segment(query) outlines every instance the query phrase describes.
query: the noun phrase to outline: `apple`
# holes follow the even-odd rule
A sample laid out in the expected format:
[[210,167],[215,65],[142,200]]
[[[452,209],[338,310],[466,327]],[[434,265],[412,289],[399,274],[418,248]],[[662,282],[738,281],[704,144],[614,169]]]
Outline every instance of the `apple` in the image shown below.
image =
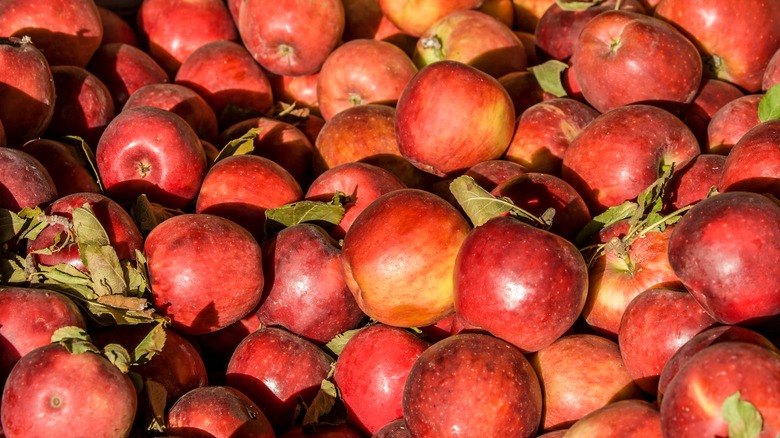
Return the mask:
[[299,0],[280,2],[272,0],[244,0],[240,9],[238,28],[243,43],[254,59],[267,70],[275,74],[292,76],[313,74],[320,69],[328,56],[338,44],[343,34],[345,23],[345,11],[341,0],[325,0],[314,2]]
[[570,329],[582,311],[586,299],[588,275],[584,259],[575,246],[560,236],[532,226],[510,217],[496,217],[471,231],[459,249],[455,263],[454,285],[455,293],[455,310],[462,319],[469,324],[486,330],[492,334],[511,343],[523,352],[535,352],[549,345]]
[[200,95],[190,88],[179,84],[164,83],[146,85],[138,89],[129,97],[122,110],[143,106],[150,106],[170,111],[183,118],[192,128],[200,139],[208,141],[215,141],[218,136],[218,129],[217,118],[212,108]]
[[272,95],[275,101],[293,105],[297,108],[306,108],[310,110],[310,114],[320,115],[317,91],[317,87],[319,72],[308,75],[298,76],[285,76],[267,73],[272,89]]
[[[51,343],[33,350],[20,359],[12,370],[6,382],[2,397],[2,405],[0,415],[5,436],[11,438],[17,436],[61,436],[65,431],[76,436],[129,436],[137,408],[137,396],[132,381],[107,359],[91,351],[72,353],[59,343]],[[72,421],[77,417],[82,421]]]
[[101,45],[113,43],[124,43],[135,46],[139,46],[138,36],[133,26],[115,11],[106,7],[102,6],[98,4],[98,10],[103,27],[103,36],[101,41]]
[[412,436],[451,436],[454,431],[463,436],[478,437],[499,436],[534,437],[538,428],[542,412],[542,395],[538,379],[531,365],[521,352],[506,342],[489,335],[473,333],[465,333],[452,336],[436,343],[424,351],[412,366],[407,378],[403,394],[403,415]]
[[417,42],[413,58],[416,65],[420,68],[445,59],[461,62],[472,66],[496,78],[515,71],[524,71],[528,65],[525,47],[514,32],[502,22],[486,13],[474,10],[460,10],[451,13],[436,21],[421,34]]
[[657,408],[647,401],[635,399],[616,401],[585,416],[572,425],[563,436],[574,438],[587,438],[596,436],[606,438],[618,438],[630,436],[653,438],[661,438],[669,435],[662,435],[660,414]]
[[73,66],[52,66],[51,71],[55,86],[56,96],[52,118],[44,134],[49,137],[59,137],[69,135],[79,136],[94,148],[107,125],[115,117],[115,109],[113,100],[109,90],[98,77],[81,67]]
[[512,0],[514,12],[514,29],[531,33],[534,33],[540,19],[549,7],[556,3],[556,0]]
[[528,356],[529,361],[540,380],[544,403],[540,431],[546,432],[568,428],[581,418],[607,405],[620,400],[641,398],[643,394],[633,380],[621,356],[621,351],[616,342],[600,336],[591,334],[571,334],[560,337],[551,344]]
[[674,211],[696,203],[707,197],[713,188],[717,188],[727,158],[723,155],[715,154],[700,154],[683,166],[675,169],[664,191],[664,202],[668,211]]
[[[609,10],[593,18],[584,26],[575,43],[571,59],[577,81],[585,98],[594,108],[603,113],[609,110],[631,103],[649,103],[673,110],[678,110],[693,101],[698,90],[703,70],[702,61],[694,44],[676,29],[659,19],[645,15],[621,10]],[[668,63],[669,59],[674,59],[675,63]]]
[[270,421],[275,431],[279,434],[291,427],[297,404],[301,401],[310,405],[332,365],[333,359],[313,343],[280,328],[267,327],[259,329],[249,335],[241,342],[232,356],[228,365],[225,377],[226,384],[242,392],[250,398]]
[[749,130],[734,146],[726,158],[718,185],[718,189],[723,192],[736,191],[740,190],[761,193],[769,193],[776,197],[780,196],[780,184],[778,184],[778,178],[780,166],[780,142],[780,120],[775,119],[764,122]]
[[277,437],[282,438],[363,438],[364,436],[356,427],[352,426],[348,423],[344,423],[336,425],[318,422],[317,424],[304,426],[293,426]]
[[407,85],[397,103],[395,121],[395,130],[398,147],[402,155],[418,168],[432,174],[442,177],[457,174],[482,161],[499,158],[507,148],[514,132],[515,114],[511,99],[502,85],[495,79],[471,66],[455,61],[444,60],[429,65],[421,69]]
[[169,76],[153,58],[138,47],[123,43],[111,43],[99,47],[87,66],[87,70],[94,74],[109,90],[114,102],[114,107],[117,112],[121,111],[130,95],[143,86],[150,84],[171,82]]
[[119,202],[133,202],[140,194],[146,194],[150,201],[172,208],[183,208],[195,200],[206,172],[206,156],[197,135],[186,121],[171,111],[145,106],[122,111],[109,123],[100,139],[95,152],[96,165],[106,194]]
[[773,86],[780,83],[780,48],[775,52],[768,63],[762,79],[762,90],[767,91]]
[[[780,258],[780,207],[767,197],[755,193],[734,191],[724,193],[702,200],[691,208],[675,226],[668,244],[669,262],[675,273],[686,288],[716,321],[726,324],[746,324],[755,323],[780,313],[780,266],[777,262]],[[709,232],[716,229],[717,233]]]
[[682,166],[700,153],[698,142],[688,127],[678,118],[671,113],[658,107],[641,104],[635,104],[616,108],[597,117],[580,132],[565,150],[562,163],[562,177],[580,193],[595,216],[608,208],[633,199],[658,178],[661,166]]
[[743,91],[734,85],[725,81],[712,78],[704,78],[701,83],[698,93],[689,107],[682,111],[681,118],[697,137],[702,148],[706,148],[708,145],[707,132],[709,123],[716,112],[726,104],[744,95]]
[[382,41],[366,39],[360,39],[347,42],[335,49],[324,62],[319,72],[317,84],[317,99],[319,111],[326,122],[339,112],[349,107],[371,103],[378,103],[394,106],[405,87],[417,72],[417,68],[407,54],[393,44]]
[[512,30],[514,23],[514,7],[511,0],[484,0],[481,6],[477,10],[495,18]]
[[58,197],[56,187],[52,178],[44,166],[30,154],[21,150],[4,147],[0,149],[0,186],[4,187],[0,192],[0,208],[6,209],[17,212],[24,208],[44,207]]
[[376,199],[355,219],[343,240],[342,258],[347,284],[364,313],[382,323],[402,327],[429,326],[453,311],[454,305],[453,275],[458,251],[470,230],[469,224],[457,209],[439,196],[419,189],[400,189],[385,194]]
[[623,314],[618,333],[620,352],[627,369],[637,385],[649,394],[656,395],[660,375],[668,360],[688,341],[700,332],[716,324],[715,320],[708,314],[690,293],[666,288],[657,288],[644,291],[630,301]]
[[526,173],[526,169],[522,166],[514,162],[502,159],[489,160],[478,163],[468,169],[464,174],[473,178],[478,185],[486,190],[491,191],[500,185],[509,180]]
[[378,197],[395,190],[406,188],[405,184],[395,175],[380,167],[365,163],[357,162],[348,162],[329,169],[316,178],[308,188],[304,198],[308,200],[326,202],[330,202],[338,191],[348,196],[348,201],[343,204],[345,211],[343,216],[339,223],[328,230],[329,234],[337,239],[342,239],[357,217]]
[[265,326],[280,326],[319,345],[324,345],[339,334],[358,327],[365,317],[347,286],[341,263],[341,252],[336,241],[320,226],[310,223],[300,223],[286,228],[263,243],[263,272],[266,279],[262,298],[256,315]]
[[714,113],[707,127],[707,143],[703,149],[703,152],[715,154],[728,155],[730,151],[743,135],[760,123],[758,115],[758,107],[763,95],[759,94],[753,94],[738,97],[727,103]]
[[[194,51],[182,64],[175,76],[175,83],[189,87],[202,96],[215,112],[221,129],[244,120],[262,115],[272,108],[273,100],[271,83],[263,69],[252,57],[244,46],[234,41],[221,40],[205,44]],[[220,75],[215,75],[214,71],[219,71]]]
[[167,432],[175,436],[218,436],[268,438],[272,438],[276,436],[269,421],[260,409],[245,395],[236,389],[226,386],[208,386],[193,389],[177,399],[166,415]]
[[371,436],[371,438],[413,438],[407,427],[404,418],[399,418],[388,423]]
[[[518,117],[522,115],[524,111],[543,100],[544,96],[544,92],[533,73],[529,71],[520,71],[518,72],[510,72],[498,78],[499,82],[507,91],[513,103],[515,113]],[[533,64],[529,60],[529,66]]]
[[38,137],[43,134],[52,119],[55,105],[55,86],[50,68],[43,54],[29,39],[10,37],[0,37],[0,64],[6,66],[0,73],[0,99],[3,103],[0,107],[0,118],[3,124],[5,142],[8,146],[16,147],[28,140]]
[[553,98],[532,105],[519,114],[514,135],[505,153],[507,159],[521,164],[530,172],[548,173],[559,177],[564,154],[569,145],[582,130],[599,115],[597,111],[585,104],[572,98]]
[[392,421],[403,417],[402,398],[408,374],[420,355],[429,347],[429,343],[406,330],[381,324],[375,324],[364,327],[347,342],[337,360],[335,365],[333,378],[347,410],[348,419],[365,433],[371,435],[376,433],[384,426]]
[[147,236],[144,245],[151,290],[151,300],[158,313],[171,319],[172,328],[183,334],[201,334],[215,331],[238,321],[258,305],[263,289],[262,255],[260,246],[250,233],[230,220],[207,214],[184,214],[169,218],[158,225]]
[[404,32],[418,38],[437,21],[453,12],[461,10],[478,8],[483,4],[483,0],[378,0],[382,12],[391,22]]
[[49,65],[72,65],[84,68],[101,43],[103,35],[103,26],[97,6],[93,0],[46,0],[35,2],[29,2],[21,0],[8,0],[0,3],[0,35],[7,37],[30,37],[35,45],[44,55]]
[[73,145],[54,140],[40,138],[28,141],[21,146],[20,150],[27,153],[40,162],[52,178],[58,196],[63,197],[70,194],[87,192],[100,193],[100,189],[94,175],[87,167],[83,154]]
[[[706,75],[733,83],[749,93],[753,93],[761,89],[763,75],[770,58],[780,47],[780,28],[774,25],[780,20],[780,10],[773,7],[772,3],[761,0],[750,0],[736,4],[728,0],[700,1],[661,0],[656,7],[654,16],[673,24],[693,42],[705,60]],[[731,38],[722,37],[734,26],[738,26],[745,31]]]
[[[245,316],[239,320],[219,330],[212,332],[194,336],[195,344],[200,348],[202,357],[206,365],[208,370],[212,371],[211,378],[213,384],[224,380],[224,372],[230,359],[236,348],[244,338],[253,332],[263,327],[263,325],[258,316],[256,307]],[[215,379],[214,372],[218,373]]]
[[0,123],[0,148],[5,147],[7,147],[7,140],[4,127],[3,126],[1,121]]
[[762,420],[759,436],[776,436],[780,431],[780,365],[780,354],[761,346],[745,342],[719,342],[703,349],[691,357],[670,382],[660,405],[660,416],[664,436],[686,437],[717,436],[728,436],[730,428],[721,408],[728,397],[738,393],[738,399],[751,403],[758,411]]

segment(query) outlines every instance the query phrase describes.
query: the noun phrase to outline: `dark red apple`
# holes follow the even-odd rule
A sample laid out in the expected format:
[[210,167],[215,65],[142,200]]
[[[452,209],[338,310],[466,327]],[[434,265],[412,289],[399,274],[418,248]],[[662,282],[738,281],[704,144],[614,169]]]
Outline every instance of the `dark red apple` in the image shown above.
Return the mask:
[[407,54],[393,44],[377,40],[361,39],[347,42],[335,49],[326,59],[319,72],[317,86],[317,99],[319,111],[326,122],[340,111],[353,106],[376,103],[394,106],[407,84],[417,72],[417,68]]
[[378,0],[382,12],[389,20],[404,32],[419,38],[427,29],[440,19],[456,11],[476,8],[482,5],[483,0]]
[[151,300],[158,313],[169,318],[174,329],[185,334],[201,334],[215,331],[231,324],[245,316],[257,306],[261,297],[264,281],[262,270],[262,255],[260,246],[251,234],[232,221],[217,216],[205,214],[184,214],[167,219],[152,230],[145,240],[144,248],[152,293]]
[[1,37],[0,42],[0,64],[6,67],[0,70],[0,99],[3,103],[0,107],[0,119],[3,123],[5,142],[8,146],[17,147],[26,141],[42,135],[52,119],[55,103],[55,86],[50,68],[43,54],[29,39],[10,37]]
[[196,343],[200,348],[202,352],[202,357],[209,370],[221,370],[220,378],[224,381],[224,371],[234,351],[243,339],[251,333],[263,327],[255,308],[241,319],[226,327],[213,332],[195,336]]
[[234,438],[272,438],[276,436],[269,421],[261,410],[245,395],[236,389],[226,386],[208,386],[191,390],[178,399],[166,414],[167,432],[174,436],[187,437],[223,436]]
[[98,4],[98,9],[103,27],[103,37],[101,41],[101,45],[113,43],[124,43],[135,46],[139,46],[138,38],[136,31],[130,23],[121,16],[116,11]]
[[662,435],[660,415],[658,408],[645,400],[631,399],[612,403],[597,410],[580,419],[569,428],[564,435],[568,437],[579,438],[601,437],[606,438],[620,438],[629,436],[653,438],[661,438],[667,435]]
[[667,211],[673,211],[697,203],[708,196],[713,188],[717,188],[727,158],[723,155],[713,154],[700,154],[683,166],[675,169],[670,180],[665,189],[664,195]]
[[344,423],[336,425],[324,423],[319,424],[302,426],[293,426],[277,437],[279,438],[362,438],[365,436],[356,428],[348,423]]
[[348,418],[365,433],[374,434],[390,422],[403,416],[402,402],[404,387],[409,373],[419,356],[429,347],[429,343],[406,330],[381,324],[375,324],[363,328],[348,341],[338,358],[334,370],[334,381],[346,406]]
[[780,196],[780,120],[775,119],[760,124],[746,133],[734,146],[726,158],[718,185],[718,189],[724,192],[741,190],[759,193],[769,193],[776,197]]
[[388,423],[371,436],[371,438],[413,438],[407,427],[404,418],[399,418]]
[[620,10],[609,10],[593,18],[584,26],[575,43],[571,61],[577,81],[585,98],[591,105],[602,113],[630,103],[646,103],[662,106],[668,109],[679,109],[693,101],[698,90],[702,75],[702,61],[694,44],[674,28],[661,20],[646,15]]
[[308,108],[311,112],[310,114],[320,115],[317,91],[317,85],[319,76],[319,72],[310,75],[296,76],[284,76],[267,73],[272,89],[272,94],[275,101],[290,104],[294,104],[296,108]]
[[49,203],[57,198],[58,194],[53,179],[43,165],[31,155],[20,150],[5,147],[0,149],[0,184],[3,188],[0,192],[0,207],[16,212],[26,207],[33,208],[37,206],[45,207]]
[[47,171],[51,177],[59,197],[82,192],[100,193],[100,189],[92,171],[88,170],[88,166],[82,152],[78,151],[74,145],[44,138],[30,140],[22,145],[20,150],[29,154],[40,162]]
[[482,161],[499,158],[503,154],[510,142],[514,131],[515,117],[514,107],[508,93],[497,80],[471,66],[455,61],[444,60],[432,64],[420,70],[405,88],[397,104],[395,122],[396,139],[401,154],[417,167],[429,173],[439,176],[452,176]]
[[499,81],[509,94],[514,106],[516,116],[521,116],[525,110],[542,101],[544,97],[544,92],[535,76],[529,71],[522,71],[518,72],[511,72],[498,78]]
[[728,82],[712,78],[704,78],[697,94],[690,106],[683,111],[681,117],[686,124],[696,136],[701,146],[705,148],[708,144],[707,135],[708,126],[713,116],[721,107],[735,99],[745,95],[742,90],[736,86]]
[[775,52],[775,53],[770,59],[767,65],[762,81],[762,90],[767,91],[773,86],[780,83],[780,48]]
[[296,76],[313,74],[319,70],[328,56],[338,44],[344,31],[345,19],[344,6],[340,0],[324,0],[313,3],[305,0],[294,0],[283,2],[271,0],[243,0],[239,17],[238,29],[243,43],[254,59],[267,70],[275,74]]
[[183,208],[195,200],[207,170],[205,153],[195,132],[185,120],[170,111],[147,106],[125,110],[118,114],[107,127],[97,146],[95,155],[97,168],[106,194],[119,202],[133,202],[140,194],[146,194],[150,201],[172,208]]
[[485,334],[465,333],[452,336],[436,343],[424,351],[413,365],[407,377],[403,395],[403,411],[407,426],[412,436],[428,437],[437,436],[451,436],[455,430],[460,436],[479,437],[499,436],[534,437],[538,428],[542,412],[542,395],[538,379],[532,367],[520,351],[504,341]]
[[736,98],[725,104],[713,114],[707,128],[707,142],[702,152],[727,155],[737,142],[751,129],[761,123],[758,116],[758,107],[763,95],[759,94],[752,94]]

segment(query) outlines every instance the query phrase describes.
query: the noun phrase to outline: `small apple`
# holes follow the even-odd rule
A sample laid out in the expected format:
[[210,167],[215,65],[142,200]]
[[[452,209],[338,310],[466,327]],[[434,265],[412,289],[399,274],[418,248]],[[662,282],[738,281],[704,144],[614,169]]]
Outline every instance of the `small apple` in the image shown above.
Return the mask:
[[574,438],[589,438],[593,437],[616,438],[631,436],[651,438],[661,438],[668,435],[662,435],[660,414],[657,408],[647,401],[635,399],[616,401],[585,416],[572,425],[563,436]]
[[54,181],[44,166],[30,154],[21,150],[4,147],[0,149],[0,185],[4,188],[0,193],[0,208],[6,209],[17,212],[24,208],[44,207],[56,199],[58,195]]
[[216,436],[268,438],[272,438],[276,436],[269,421],[261,410],[245,395],[236,389],[226,386],[209,386],[193,389],[177,399],[166,415],[167,432],[175,436]]
[[764,95],[761,94],[753,94],[738,97],[725,104],[713,114],[707,128],[707,142],[702,152],[716,154],[727,155],[738,141],[751,129],[755,127],[760,123],[758,112],[759,103]]
[[780,185],[778,169],[780,165],[780,120],[775,119],[764,122],[751,129],[736,143],[726,158],[718,185],[718,189],[723,192],[742,190],[759,193],[769,193],[776,197],[780,196]]

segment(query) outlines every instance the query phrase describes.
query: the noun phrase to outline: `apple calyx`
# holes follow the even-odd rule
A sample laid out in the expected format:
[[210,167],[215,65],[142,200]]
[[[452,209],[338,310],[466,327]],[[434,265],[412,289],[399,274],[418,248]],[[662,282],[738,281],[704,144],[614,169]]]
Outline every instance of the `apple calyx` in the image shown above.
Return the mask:
[[780,84],[776,84],[770,88],[759,101],[758,112],[759,121],[763,123],[771,120],[780,119]]
[[547,230],[551,227],[555,211],[552,207],[548,209],[540,216],[536,216],[514,204],[508,197],[496,197],[482,187],[470,176],[465,175],[455,178],[450,184],[450,191],[475,227],[482,225],[494,217],[509,215],[536,227]]
[[443,49],[443,44],[441,39],[438,35],[434,34],[429,36],[421,38],[420,41],[421,46],[423,49],[432,51],[433,55],[439,60],[445,60],[445,55]]
[[759,436],[763,426],[763,419],[760,413],[754,405],[748,401],[741,399],[741,393],[738,391],[725,399],[722,405],[721,413],[728,426],[728,436],[732,438],[754,438]]
[[348,100],[352,106],[357,106],[362,105],[365,103],[362,97],[359,95],[355,93],[349,93],[348,96]]
[[550,60],[541,64],[534,66],[528,68],[534,76],[542,89],[542,90],[560,98],[568,95],[563,85],[562,78],[562,74],[570,65],[558,60]]
[[330,202],[304,200],[283,205],[279,207],[267,209],[265,213],[266,220],[264,224],[264,232],[267,237],[277,233],[283,229],[301,223],[312,223],[324,227],[334,226],[339,224],[343,217],[346,210],[344,205],[350,202],[350,198],[342,192],[337,191]]

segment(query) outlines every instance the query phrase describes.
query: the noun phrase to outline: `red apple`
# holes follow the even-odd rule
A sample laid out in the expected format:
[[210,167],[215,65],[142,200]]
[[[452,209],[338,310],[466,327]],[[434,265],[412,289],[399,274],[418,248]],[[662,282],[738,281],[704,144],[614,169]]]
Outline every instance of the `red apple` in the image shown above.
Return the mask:
[[417,38],[402,31],[383,14],[379,4],[379,0],[343,0],[345,12],[345,26],[343,36],[343,41],[349,41],[357,39],[370,39],[386,41],[399,47],[410,57],[413,53]]
[[404,418],[399,418],[388,423],[377,431],[371,438],[412,438],[412,436],[406,425]]
[[37,48],[44,54],[49,65],[72,65],[84,68],[101,43],[103,35],[103,25],[95,2],[91,0],[44,0],[36,2],[29,2],[21,0],[8,0],[0,3],[0,35],[11,37],[29,36]]
[[703,148],[708,145],[707,134],[708,126],[714,114],[722,107],[733,100],[743,96],[744,94],[739,88],[732,84],[721,80],[710,78],[703,79],[697,94],[690,106],[683,111],[681,117],[686,124],[696,136],[700,144]]
[[[501,84],[507,91],[513,103],[515,113],[518,117],[522,115],[524,111],[543,100],[544,91],[539,84],[535,76],[529,71],[522,71],[520,72],[511,72],[498,78]],[[532,65],[529,61],[529,65]]]
[[472,66],[496,78],[515,71],[524,71],[528,65],[525,47],[512,30],[497,19],[483,12],[472,10],[459,10],[451,13],[436,21],[421,34],[418,40],[413,58],[415,63],[420,68],[445,59],[461,62]]
[[324,422],[313,425],[301,426],[293,426],[277,437],[280,438],[362,438],[365,436],[356,428],[348,423],[344,423],[336,425],[330,424]]
[[185,334],[201,334],[215,331],[239,320],[257,306],[261,297],[264,281],[262,270],[262,257],[260,245],[248,232],[233,222],[217,216],[205,214],[186,214],[172,217],[154,228],[147,237],[144,246],[152,294],[151,301],[159,313],[170,318],[174,329]]
[[4,188],[0,193],[0,208],[6,209],[17,212],[24,208],[44,207],[58,196],[54,182],[52,178],[44,166],[30,154],[21,150],[4,147],[0,149],[0,185]]
[[[198,48],[183,62],[175,77],[175,83],[191,88],[203,97],[214,110],[221,128],[227,127],[235,123],[264,114],[271,108],[273,101],[271,85],[267,75],[251,56],[244,46],[234,41],[214,41]],[[217,70],[221,74],[214,74]]]
[[569,428],[565,434],[566,437],[579,438],[601,437],[606,438],[620,438],[630,436],[652,438],[661,438],[667,435],[662,435],[660,413],[656,407],[644,400],[630,399],[612,403],[597,410],[580,419]]
[[569,427],[583,417],[616,401],[641,397],[642,393],[633,380],[623,361],[618,344],[606,338],[590,334],[564,335],[548,346],[529,356],[529,360],[539,378],[543,394],[544,406],[540,429],[545,432]]
[[121,16],[114,10],[105,7],[98,4],[98,9],[103,27],[103,37],[101,41],[101,45],[113,43],[124,43],[135,46],[139,46],[138,37],[134,28]]
[[1,121],[0,124],[0,147],[7,147],[7,140],[4,127],[3,126]]
[[313,74],[319,70],[327,57],[338,44],[344,31],[345,19],[344,6],[340,0],[322,0],[314,3],[303,0],[294,0],[283,2],[271,0],[244,0],[240,9],[238,29],[244,44],[255,60],[267,70],[275,74],[296,76]]
[[327,57],[318,75],[317,92],[318,107],[323,118],[327,121],[344,109],[354,106],[372,103],[379,103],[394,106],[406,85],[418,71],[411,59],[397,46],[384,41],[361,39],[347,42],[337,48]]
[[181,64],[198,48],[213,41],[238,41],[238,32],[225,2],[221,0],[190,0],[183,2],[172,0],[143,0],[137,13],[137,27],[140,38],[148,49],[148,52],[170,76],[174,77]]
[[52,119],[55,103],[55,86],[50,68],[43,54],[29,39],[20,39],[13,37],[1,37],[0,42],[0,64],[5,66],[0,72],[0,99],[3,103],[0,107],[0,119],[3,123],[5,142],[8,146],[17,147],[26,141],[38,137],[43,134]]
[[495,160],[489,160],[478,163],[468,169],[464,174],[473,178],[478,185],[486,190],[491,191],[500,185],[509,180],[526,173],[526,169],[522,166],[511,161],[500,159]]
[[557,176],[561,176],[561,166],[564,154],[569,145],[584,128],[599,115],[597,111],[582,102],[569,98],[555,98],[534,104],[519,114],[514,136],[505,153],[506,159],[519,163],[531,172],[549,173]]
[[97,168],[106,194],[120,202],[132,202],[141,194],[146,194],[150,201],[172,208],[183,208],[195,200],[206,172],[206,157],[197,135],[184,119],[169,111],[147,106],[129,109],[118,114],[107,127],[97,146],[95,155]]
[[452,336],[436,343],[424,351],[413,365],[408,375],[403,396],[403,411],[407,426],[412,436],[451,436],[455,430],[458,435],[473,437],[505,436],[522,437],[535,437],[542,413],[542,394],[536,374],[523,354],[508,343],[488,335],[470,333]]
[[770,193],[776,197],[780,196],[780,183],[778,179],[780,175],[780,120],[775,119],[761,123],[746,133],[734,146],[726,158],[718,185],[718,190],[724,192],[741,190],[759,193]]
[[773,86],[780,83],[780,48],[775,52],[768,63],[762,79],[762,90],[767,91]]
[[352,224],[343,241],[342,258],[348,285],[361,308],[367,315],[385,324],[404,327],[429,326],[448,314],[454,309],[453,273],[458,250],[470,229],[468,222],[450,203],[432,193],[416,189],[400,189],[382,195],[371,203]]
[[761,123],[758,116],[758,107],[763,95],[759,94],[752,94],[736,98],[727,103],[714,113],[707,127],[707,141],[703,151],[709,153],[727,155],[736,143],[751,129]]
[[674,28],[661,20],[645,15],[631,12],[609,10],[593,18],[584,26],[575,43],[571,61],[579,85],[585,98],[591,105],[602,113],[630,103],[649,103],[676,110],[693,101],[698,90],[702,75],[702,62],[694,44]]
[[581,131],[565,151],[562,164],[562,177],[581,194],[594,215],[625,201],[633,199],[658,178],[661,166],[675,165],[682,166],[700,153],[698,142],[688,127],[678,118],[669,112],[655,106],[635,104],[617,108],[599,116]]
[[338,358],[334,370],[334,381],[346,406],[348,418],[365,433],[374,434],[390,422],[403,416],[402,401],[404,389],[408,374],[418,358],[431,344],[403,329],[379,324],[364,327],[348,341]]
[[320,115],[317,91],[317,87],[319,72],[310,75],[296,76],[284,76],[267,73],[272,89],[272,94],[275,101],[290,104],[294,104],[296,108],[308,108],[311,112],[310,114]]
[[89,169],[82,152],[78,151],[75,146],[54,140],[39,138],[27,142],[19,149],[29,154],[40,162],[52,178],[58,196],[63,197],[70,194],[86,192],[100,193],[100,189],[93,173]]
[[727,192],[702,200],[686,213],[676,225],[669,240],[669,261],[675,273],[702,306],[718,321],[725,324],[745,324],[754,323],[780,313],[780,216],[780,207],[767,197],[750,192]]
[[245,437],[264,438],[272,438],[276,436],[269,421],[260,409],[245,395],[236,389],[226,386],[208,386],[191,390],[177,400],[166,414],[167,432],[175,436],[221,436],[239,438]]
[[[780,47],[780,28],[774,24],[780,21],[780,10],[774,8],[772,3],[761,0],[750,0],[737,3],[727,0],[683,0],[661,0],[655,10],[655,16],[671,23],[687,36],[689,40],[694,42],[705,60],[704,64],[708,75],[730,82],[751,93],[761,89],[763,75],[770,58]],[[735,26],[745,30],[738,35],[728,38],[723,38]]]
[[475,68],[459,62],[446,60],[434,63],[420,70],[405,88],[397,104],[395,122],[396,139],[401,154],[417,167],[429,173],[439,176],[452,176],[482,161],[499,158],[503,154],[510,142],[514,131],[515,115],[511,99],[506,91],[497,80]]
[[224,380],[224,371],[234,351],[241,341],[251,333],[263,327],[255,308],[241,319],[226,327],[213,332],[194,336],[197,344],[200,348],[202,352],[202,357],[206,363],[208,369],[221,371],[220,379],[212,379],[214,380]]
[[683,166],[675,169],[669,182],[665,188],[664,199],[667,211],[673,211],[698,202],[707,197],[713,188],[717,188],[727,158],[723,155],[711,154],[700,154]]
[[379,0],[379,4],[383,14],[394,24],[404,32],[419,38],[424,32],[438,20],[455,11],[477,8],[482,5],[483,0]]

